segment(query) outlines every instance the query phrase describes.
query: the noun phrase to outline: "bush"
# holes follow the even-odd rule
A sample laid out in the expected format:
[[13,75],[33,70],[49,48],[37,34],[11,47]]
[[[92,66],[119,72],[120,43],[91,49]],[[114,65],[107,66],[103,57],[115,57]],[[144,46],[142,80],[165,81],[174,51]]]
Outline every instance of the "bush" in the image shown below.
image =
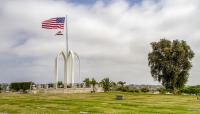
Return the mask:
[[140,90],[139,89],[135,89],[134,92],[136,93],[140,93]]
[[134,92],[134,90],[132,89],[130,89],[129,92]]
[[161,87],[157,89],[160,93],[160,94],[164,94],[168,91],[163,87]]
[[2,90],[2,85],[0,83],[0,94]]
[[57,85],[59,89],[60,88],[64,88],[64,85],[62,81],[58,81]]
[[118,86],[116,90],[118,91],[127,92],[136,92],[134,91],[135,89],[128,86],[123,86],[125,87],[121,86],[119,88]]
[[26,92],[26,90],[29,90],[31,85],[34,83],[32,82],[14,82],[10,84],[10,89],[13,91],[19,91]]
[[125,92],[129,92],[130,91],[128,86],[124,86],[126,87],[122,87],[122,91]]
[[48,88],[53,88],[54,87],[54,83],[49,83],[48,86]]
[[200,85],[196,85],[198,86],[192,86],[186,87],[180,90],[182,94],[183,93],[192,94],[199,95],[200,93]]
[[150,91],[148,87],[143,87],[142,89],[141,87],[141,92],[142,92],[146,93]]

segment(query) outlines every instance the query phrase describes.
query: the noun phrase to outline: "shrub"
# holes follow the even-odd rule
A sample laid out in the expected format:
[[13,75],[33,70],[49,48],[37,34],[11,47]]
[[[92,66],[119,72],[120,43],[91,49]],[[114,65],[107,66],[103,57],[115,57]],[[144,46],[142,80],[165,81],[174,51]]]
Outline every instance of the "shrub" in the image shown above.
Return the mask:
[[127,92],[134,92],[134,88],[132,88],[128,86],[120,86],[119,88],[118,86],[116,90],[118,91]]
[[130,89],[129,92],[134,92],[134,90],[132,89]]
[[163,87],[161,87],[157,89],[160,93],[160,94],[164,94],[168,91]]
[[54,87],[54,83],[49,83],[48,86],[48,88],[53,88]]
[[182,93],[193,94],[197,95],[200,94],[200,85],[196,85],[198,86],[192,86],[186,87],[180,90],[181,92]]
[[2,90],[2,85],[0,83],[0,94]]
[[83,81],[86,87],[89,88],[90,86],[90,79],[89,78],[85,78]]
[[142,92],[146,93],[150,91],[148,87],[143,87],[142,89],[141,87],[141,92]]
[[127,86],[123,87],[121,87],[121,90],[124,92],[129,92],[129,87]]
[[64,88],[64,85],[62,81],[58,81],[58,83],[57,84],[59,88]]
[[136,93],[140,93],[140,90],[139,89],[135,89],[134,92]]
[[26,90],[30,89],[30,86],[34,83],[32,82],[14,82],[10,84],[10,89],[13,91],[21,91],[26,92]]

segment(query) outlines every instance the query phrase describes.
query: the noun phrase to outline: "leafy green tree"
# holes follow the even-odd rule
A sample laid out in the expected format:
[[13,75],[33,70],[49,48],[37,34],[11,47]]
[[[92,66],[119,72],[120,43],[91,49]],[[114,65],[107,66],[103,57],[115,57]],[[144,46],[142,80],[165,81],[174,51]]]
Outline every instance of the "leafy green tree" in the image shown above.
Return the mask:
[[84,82],[86,87],[90,87],[90,79],[89,78],[85,78],[83,82]]
[[104,78],[101,82],[102,86],[104,90],[104,92],[107,92],[111,90],[112,85],[112,81],[109,80],[109,78]]
[[90,82],[91,86],[92,84],[93,92],[95,92],[95,86],[98,82],[93,78],[92,79]]
[[118,84],[122,87],[125,87],[123,86],[127,83],[126,82],[120,81],[116,83]]
[[194,56],[194,52],[192,51],[190,47],[185,41],[181,40],[182,41],[176,40],[171,41],[166,39],[162,39],[158,42],[152,42],[151,44],[152,48],[152,52],[149,53],[148,56],[149,65],[151,69],[151,74],[154,79],[162,83],[162,85],[167,89],[171,89],[175,94],[177,90],[178,89],[183,88],[188,79],[189,75],[189,70],[190,70],[192,66],[191,61]]

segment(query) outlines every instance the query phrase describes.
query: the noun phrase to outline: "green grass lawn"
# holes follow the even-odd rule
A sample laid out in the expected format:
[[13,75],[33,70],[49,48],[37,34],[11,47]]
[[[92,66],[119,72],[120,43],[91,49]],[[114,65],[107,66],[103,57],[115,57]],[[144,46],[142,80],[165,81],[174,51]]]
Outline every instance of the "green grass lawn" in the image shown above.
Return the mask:
[[[111,93],[106,93],[84,94],[27,94],[10,94],[0,93],[0,114],[4,113],[13,114],[17,113],[20,114],[78,114],[86,112],[89,114],[200,114],[200,101],[197,101],[195,96],[185,96],[163,95],[137,94],[128,93]],[[115,96],[120,94],[124,96],[125,100],[115,100]]]

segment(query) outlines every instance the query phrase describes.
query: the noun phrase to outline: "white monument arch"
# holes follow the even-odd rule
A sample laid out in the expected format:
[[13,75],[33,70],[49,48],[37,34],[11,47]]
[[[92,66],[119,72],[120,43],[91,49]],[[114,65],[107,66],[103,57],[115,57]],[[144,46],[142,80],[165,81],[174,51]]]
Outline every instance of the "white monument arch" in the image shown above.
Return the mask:
[[62,56],[64,60],[64,88],[67,88],[67,85],[71,85],[69,86],[74,87],[75,79],[74,81],[75,75],[74,77],[75,73],[75,61],[76,57],[78,59],[79,69],[79,79],[80,77],[80,60],[78,54],[74,52],[71,50],[69,50],[68,54],[66,51],[62,51],[56,56],[55,61],[55,89],[57,89],[58,78],[58,74],[59,70],[58,63],[60,56]]

